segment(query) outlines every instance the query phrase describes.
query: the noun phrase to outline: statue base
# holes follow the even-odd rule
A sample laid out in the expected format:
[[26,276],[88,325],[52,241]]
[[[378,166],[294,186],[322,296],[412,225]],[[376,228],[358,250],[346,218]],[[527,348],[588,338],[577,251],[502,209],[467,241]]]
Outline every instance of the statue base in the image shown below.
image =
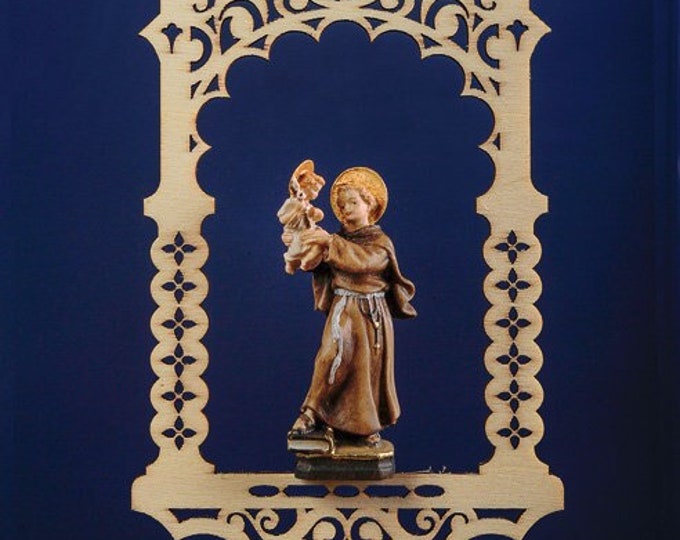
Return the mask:
[[332,437],[332,432],[320,430],[303,437],[288,437],[288,449],[296,453],[295,477],[300,479],[313,480],[379,480],[389,478],[395,474],[394,446],[389,441],[381,440],[376,445],[369,445],[362,439],[341,439],[337,440]]

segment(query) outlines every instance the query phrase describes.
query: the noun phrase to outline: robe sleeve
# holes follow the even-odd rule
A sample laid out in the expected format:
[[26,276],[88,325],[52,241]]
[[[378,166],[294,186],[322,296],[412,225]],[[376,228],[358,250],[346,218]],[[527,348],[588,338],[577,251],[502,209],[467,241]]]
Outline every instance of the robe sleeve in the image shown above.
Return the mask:
[[324,258],[327,264],[341,271],[354,274],[369,273],[379,273],[385,270],[390,262],[389,253],[387,249],[379,245],[361,245],[343,238],[335,234],[331,238],[327,252]]

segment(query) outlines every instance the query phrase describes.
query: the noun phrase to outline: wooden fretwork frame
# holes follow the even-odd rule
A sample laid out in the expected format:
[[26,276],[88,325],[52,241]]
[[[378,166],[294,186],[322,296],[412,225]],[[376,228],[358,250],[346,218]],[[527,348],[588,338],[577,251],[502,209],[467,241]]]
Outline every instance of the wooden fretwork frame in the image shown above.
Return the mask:
[[[544,393],[536,377],[544,359],[535,341],[543,322],[535,303],[541,294],[541,281],[534,268],[541,257],[541,245],[533,230],[536,219],[547,210],[547,198],[534,188],[531,177],[530,120],[530,58],[538,40],[550,30],[531,12],[528,0],[161,0],[161,13],[141,33],[154,46],[161,63],[161,173],[159,189],[145,201],[145,214],[157,221],[158,235],[150,250],[157,272],[150,285],[157,307],[150,326],[158,343],[151,355],[151,367],[158,378],[151,390],[151,401],[156,413],[149,429],[160,453],[132,487],[132,507],[161,521],[175,539],[203,533],[230,540],[241,538],[433,538],[440,535],[459,540],[492,533],[520,540],[539,518],[563,508],[563,485],[536,456],[535,447],[545,432],[538,411]],[[210,99],[227,97],[228,70],[237,59],[248,56],[267,58],[273,42],[287,32],[302,32],[319,40],[326,27],[341,20],[359,24],[372,40],[388,31],[402,32],[415,40],[423,56],[446,55],[461,66],[466,77],[462,94],[475,96],[487,103],[494,115],[493,131],[481,147],[493,160],[496,174],[491,188],[477,199],[477,211],[488,219],[491,231],[482,251],[490,269],[482,288],[491,305],[483,322],[491,342],[483,360],[491,377],[484,396],[491,413],[486,422],[486,434],[494,449],[493,457],[474,474],[404,473],[380,484],[299,482],[290,474],[218,474],[199,452],[208,432],[208,421],[203,412],[209,391],[201,376],[208,364],[208,352],[201,342],[209,323],[201,305],[208,292],[208,282],[201,270],[208,256],[208,246],[201,234],[202,221],[214,211],[214,199],[200,189],[196,179],[197,161],[208,148],[197,131],[196,120],[200,108]],[[222,50],[220,35],[230,31],[232,44]]]

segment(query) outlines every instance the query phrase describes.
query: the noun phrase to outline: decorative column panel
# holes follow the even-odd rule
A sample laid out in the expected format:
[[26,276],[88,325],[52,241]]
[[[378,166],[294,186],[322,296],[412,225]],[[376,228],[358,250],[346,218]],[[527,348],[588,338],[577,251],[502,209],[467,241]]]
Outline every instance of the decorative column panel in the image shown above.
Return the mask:
[[543,423],[537,411],[543,400],[543,391],[535,376],[542,366],[542,353],[535,340],[541,330],[542,320],[540,313],[534,305],[541,293],[541,281],[534,269],[540,258],[541,246],[534,233],[534,224],[537,218],[547,211],[547,198],[534,188],[531,177],[530,116],[530,57],[539,39],[548,32],[548,28],[529,11],[528,0],[478,3],[493,21],[494,39],[489,41],[487,51],[500,72],[495,130],[489,151],[495,158],[496,176],[489,191],[477,199],[477,211],[489,220],[491,231],[482,251],[491,270],[484,282],[485,295],[492,305],[486,314],[484,322],[486,333],[492,340],[485,354],[485,366],[493,377],[486,389],[485,398],[492,412],[486,423],[486,433],[496,450],[492,459],[482,467],[481,471],[500,470],[507,467],[534,468],[547,471],[547,467],[536,458],[534,448],[543,436]]
[[151,401],[157,413],[151,424],[151,436],[160,449],[158,459],[149,468],[167,467],[177,474],[190,474],[197,471],[211,472],[215,469],[202,459],[199,448],[207,436],[208,422],[202,411],[208,400],[208,389],[201,376],[208,364],[208,352],[200,341],[208,329],[208,318],[201,305],[208,293],[208,282],[201,269],[208,257],[208,246],[201,234],[201,222],[214,211],[214,201],[201,190],[196,179],[196,165],[201,153],[195,132],[196,116],[201,104],[193,101],[191,93],[191,74],[196,56],[201,54],[201,46],[195,42],[191,21],[195,16],[192,3],[181,0],[162,0],[161,13],[141,34],[153,44],[161,63],[161,164],[161,176],[158,190],[145,200],[144,212],[158,224],[158,237],[151,247],[151,258],[158,271],[151,283],[151,293],[158,307],[151,319],[151,329],[158,342],[151,355],[151,366],[158,379],[151,389]]

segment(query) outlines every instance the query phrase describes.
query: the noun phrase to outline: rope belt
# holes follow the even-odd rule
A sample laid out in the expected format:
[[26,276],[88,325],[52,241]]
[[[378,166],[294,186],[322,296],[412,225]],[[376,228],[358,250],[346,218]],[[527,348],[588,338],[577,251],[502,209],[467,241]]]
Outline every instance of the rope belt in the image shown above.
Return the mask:
[[366,313],[359,307],[363,314],[369,316],[374,327],[375,333],[375,349],[379,348],[380,313],[378,307],[377,298],[385,298],[385,292],[361,293],[339,288],[333,291],[336,296],[340,297],[339,301],[335,304],[331,317],[331,334],[333,339],[337,345],[337,353],[333,360],[330,371],[328,380],[329,384],[334,384],[336,373],[342,362],[343,343],[341,335],[340,320],[341,315],[345,308],[347,302],[347,298],[366,299],[368,307]]

